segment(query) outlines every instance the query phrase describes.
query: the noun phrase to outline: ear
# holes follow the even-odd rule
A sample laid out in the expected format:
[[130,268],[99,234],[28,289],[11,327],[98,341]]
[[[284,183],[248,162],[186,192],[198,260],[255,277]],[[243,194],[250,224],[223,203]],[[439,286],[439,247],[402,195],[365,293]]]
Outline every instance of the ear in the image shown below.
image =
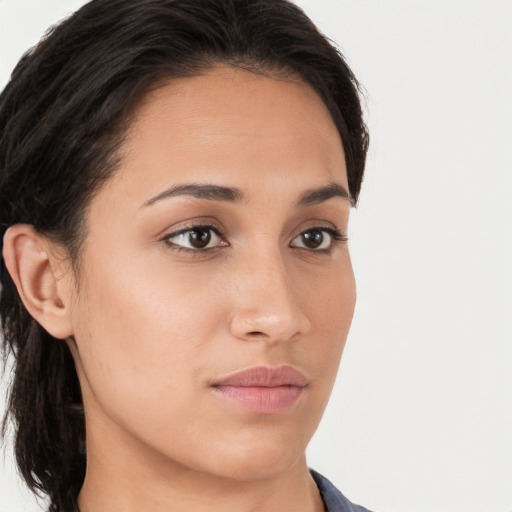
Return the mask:
[[4,235],[3,250],[3,255],[6,267],[16,287],[21,300],[31,316],[55,338],[65,339],[73,335],[70,311],[70,286],[69,277],[70,269],[66,272],[63,261],[59,261],[52,250],[53,243],[41,234],[37,233],[31,225],[23,224],[16,224],[8,229]]

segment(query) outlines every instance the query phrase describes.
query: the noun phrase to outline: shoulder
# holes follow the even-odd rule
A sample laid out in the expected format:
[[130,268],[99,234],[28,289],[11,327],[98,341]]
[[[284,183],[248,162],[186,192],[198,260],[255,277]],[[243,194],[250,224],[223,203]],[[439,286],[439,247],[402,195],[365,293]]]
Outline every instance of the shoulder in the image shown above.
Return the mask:
[[329,480],[317,472],[310,469],[311,474],[317,485],[322,496],[326,508],[326,512],[370,512],[369,510],[361,506],[355,505],[350,502]]

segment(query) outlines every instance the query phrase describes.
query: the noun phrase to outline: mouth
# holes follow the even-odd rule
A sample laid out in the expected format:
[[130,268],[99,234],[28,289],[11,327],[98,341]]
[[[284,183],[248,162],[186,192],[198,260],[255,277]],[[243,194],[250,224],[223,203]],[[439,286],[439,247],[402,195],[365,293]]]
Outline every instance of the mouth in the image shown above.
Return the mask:
[[261,366],[249,368],[229,375],[215,382],[212,386],[213,391],[223,398],[235,405],[252,412],[261,413],[275,413],[288,409],[298,402],[308,384],[308,380],[303,374],[291,367],[283,365],[274,367]]

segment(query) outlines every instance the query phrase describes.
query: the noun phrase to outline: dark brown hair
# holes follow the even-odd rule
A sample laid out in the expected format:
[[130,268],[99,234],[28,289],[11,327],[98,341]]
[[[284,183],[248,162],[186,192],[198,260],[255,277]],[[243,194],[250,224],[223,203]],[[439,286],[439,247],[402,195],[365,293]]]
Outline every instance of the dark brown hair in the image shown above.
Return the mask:
[[[286,0],[93,0],[48,33],[41,42],[21,59],[0,98],[0,241],[8,227],[18,223],[26,223],[65,246],[74,262],[79,259],[81,243],[86,235],[83,213],[93,195],[116,169],[116,150],[122,142],[128,116],[147,90],[163,80],[198,75],[216,63],[225,63],[261,73],[294,75],[313,87],[326,104],[340,133],[346,157],[349,189],[353,203],[357,201],[362,181],[368,142],[367,132],[362,116],[358,83],[339,51],[322,35],[298,7]],[[22,475],[31,489],[48,495],[54,512],[73,509],[84,478],[86,462],[84,421],[80,388],[73,361],[65,341],[53,338],[29,314],[23,305],[2,258],[0,273],[2,287],[0,305],[5,358],[13,354],[13,376],[6,420],[11,419],[14,426],[16,459]]]

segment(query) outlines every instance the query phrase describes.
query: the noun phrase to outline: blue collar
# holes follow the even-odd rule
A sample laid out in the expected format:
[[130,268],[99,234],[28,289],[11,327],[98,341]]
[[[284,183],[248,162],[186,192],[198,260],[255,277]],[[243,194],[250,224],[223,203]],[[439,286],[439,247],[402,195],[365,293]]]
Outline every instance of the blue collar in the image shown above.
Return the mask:
[[368,509],[351,503],[329,480],[310,468],[310,472],[321,494],[325,507],[325,512],[370,512]]

